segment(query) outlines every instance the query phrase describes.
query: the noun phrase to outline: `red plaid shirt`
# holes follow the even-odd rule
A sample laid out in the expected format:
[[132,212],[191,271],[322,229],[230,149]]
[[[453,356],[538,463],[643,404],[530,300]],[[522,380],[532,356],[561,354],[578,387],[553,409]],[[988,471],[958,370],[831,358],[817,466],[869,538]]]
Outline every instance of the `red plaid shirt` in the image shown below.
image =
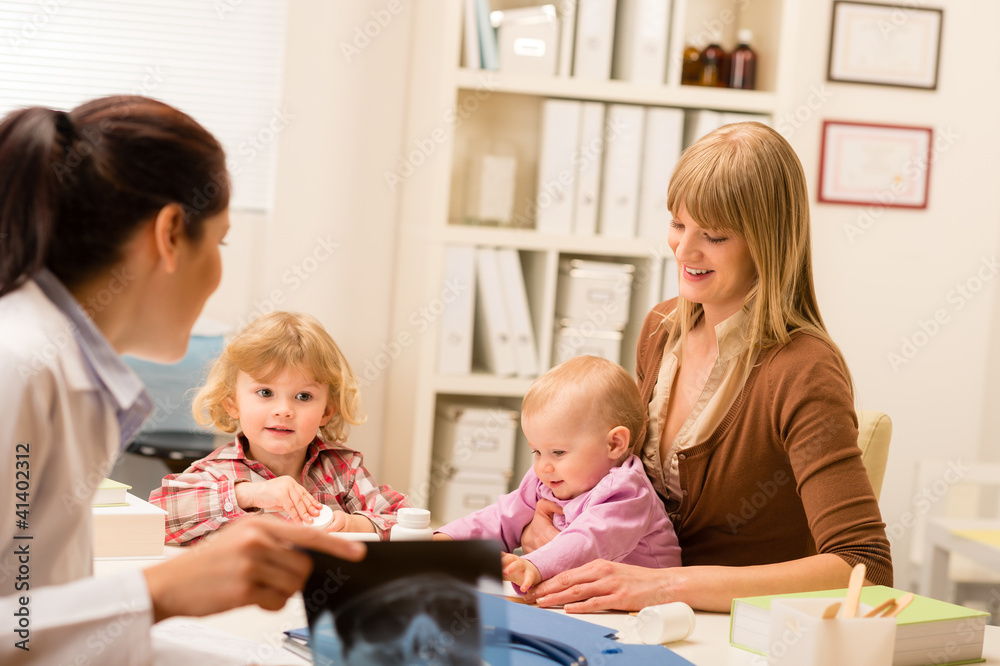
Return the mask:
[[[164,476],[161,487],[150,494],[150,502],[167,511],[165,542],[181,544],[193,542],[221,527],[230,521],[255,512],[240,508],[235,495],[235,483],[245,481],[251,482],[275,479],[275,475],[261,463],[244,455],[245,439],[241,434],[233,443],[219,448],[206,457],[193,463],[184,473]],[[317,437],[308,447],[300,484],[322,503],[349,513],[362,515],[371,520],[382,540],[387,540],[398,509],[408,505],[405,496],[384,485],[379,486],[364,467],[361,453],[338,444],[328,445]]]

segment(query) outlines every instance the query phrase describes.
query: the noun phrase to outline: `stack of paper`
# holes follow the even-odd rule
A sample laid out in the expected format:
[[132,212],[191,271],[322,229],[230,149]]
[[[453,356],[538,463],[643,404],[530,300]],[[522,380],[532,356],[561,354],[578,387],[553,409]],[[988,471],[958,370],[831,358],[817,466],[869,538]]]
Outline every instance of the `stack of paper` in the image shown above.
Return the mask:
[[163,557],[166,511],[126,492],[126,505],[93,507],[93,529],[94,557]]

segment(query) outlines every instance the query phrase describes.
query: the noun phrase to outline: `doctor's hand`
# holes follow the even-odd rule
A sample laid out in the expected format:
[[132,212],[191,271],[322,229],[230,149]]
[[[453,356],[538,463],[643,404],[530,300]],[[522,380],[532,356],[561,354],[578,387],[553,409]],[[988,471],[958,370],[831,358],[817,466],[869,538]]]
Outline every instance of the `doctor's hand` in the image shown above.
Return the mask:
[[559,530],[553,526],[553,515],[557,513],[562,514],[563,510],[558,504],[549,500],[541,499],[537,502],[534,516],[531,521],[524,529],[521,536],[521,547],[526,554],[538,549],[546,544],[559,534]]
[[301,485],[290,476],[282,476],[263,481],[237,483],[233,489],[239,506],[244,509],[254,508],[269,512],[283,511],[294,521],[301,522],[319,515],[321,503],[315,498]]
[[143,571],[152,600],[154,621],[159,621],[175,615],[202,616],[254,603],[267,610],[279,610],[289,597],[302,589],[312,569],[312,561],[308,554],[292,547],[296,546],[324,552],[343,559],[354,561],[362,559],[366,551],[365,544],[339,539],[323,531],[264,515],[243,518],[207,537],[198,545],[185,549],[184,553]]

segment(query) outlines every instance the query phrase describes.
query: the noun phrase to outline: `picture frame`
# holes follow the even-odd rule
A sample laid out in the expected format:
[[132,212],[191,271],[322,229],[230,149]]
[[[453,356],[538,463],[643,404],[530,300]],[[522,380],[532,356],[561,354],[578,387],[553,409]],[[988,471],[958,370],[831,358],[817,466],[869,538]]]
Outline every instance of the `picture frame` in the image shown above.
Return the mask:
[[927,208],[934,128],[826,120],[823,124],[818,193],[818,202],[914,209]]
[[937,89],[943,20],[943,10],[909,5],[890,5],[842,0],[834,0],[827,77],[829,81],[902,87],[932,90]]

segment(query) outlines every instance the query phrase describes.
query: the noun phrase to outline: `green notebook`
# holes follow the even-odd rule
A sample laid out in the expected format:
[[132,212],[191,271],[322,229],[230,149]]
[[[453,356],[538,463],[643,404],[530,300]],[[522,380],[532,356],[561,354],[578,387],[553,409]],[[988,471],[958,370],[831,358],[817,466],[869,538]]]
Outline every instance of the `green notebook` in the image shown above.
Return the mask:
[[[990,614],[926,597],[916,596],[913,601],[897,618],[896,640],[893,666],[923,666],[972,663],[985,661],[982,656],[985,627]],[[769,638],[769,621],[771,600],[778,598],[800,598],[845,597],[846,589],[733,599],[731,613],[730,642],[734,646],[766,656]],[[886,600],[901,597],[906,592],[885,586],[867,586],[862,589],[861,602],[870,606],[876,606]]]
[[101,482],[97,488],[91,504],[96,507],[119,506],[128,506],[126,495],[131,486],[105,477]]

